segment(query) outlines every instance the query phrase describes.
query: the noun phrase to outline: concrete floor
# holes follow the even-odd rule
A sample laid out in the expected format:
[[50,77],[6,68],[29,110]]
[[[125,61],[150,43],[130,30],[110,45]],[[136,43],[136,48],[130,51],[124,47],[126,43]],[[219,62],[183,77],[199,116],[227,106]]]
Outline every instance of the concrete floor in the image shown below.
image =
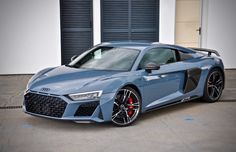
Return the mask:
[[143,114],[135,124],[129,127],[121,128],[114,127],[109,123],[97,124],[99,123],[82,124],[78,124],[71,122],[50,120],[31,116],[23,113],[21,109],[5,109],[4,107],[18,106],[22,104],[23,96],[23,91],[28,80],[31,76],[27,75],[17,76],[0,76],[0,152],[11,151],[17,151],[22,152],[29,151],[33,152],[66,151],[94,152],[115,151],[119,152],[124,151],[135,152],[139,151],[192,152],[236,152],[236,71],[231,70],[227,70],[226,75],[227,79],[226,88],[220,101],[212,104],[201,102],[201,100],[189,102]]

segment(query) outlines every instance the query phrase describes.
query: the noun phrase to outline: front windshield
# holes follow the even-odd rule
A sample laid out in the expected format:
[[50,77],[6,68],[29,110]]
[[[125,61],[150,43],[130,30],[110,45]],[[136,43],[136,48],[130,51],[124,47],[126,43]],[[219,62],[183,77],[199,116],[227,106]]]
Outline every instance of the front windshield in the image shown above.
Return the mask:
[[101,70],[106,70],[125,71],[130,71],[139,53],[139,51],[135,49],[125,48],[100,47],[88,53],[84,56],[81,58],[81,56],[80,56],[69,64],[69,66],[72,66],[76,68],[90,69]]

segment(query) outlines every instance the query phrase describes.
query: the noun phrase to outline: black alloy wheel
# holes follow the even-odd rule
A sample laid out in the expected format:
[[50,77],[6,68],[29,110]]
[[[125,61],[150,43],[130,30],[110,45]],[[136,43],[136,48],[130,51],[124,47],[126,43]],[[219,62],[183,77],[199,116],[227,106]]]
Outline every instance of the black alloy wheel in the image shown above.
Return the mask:
[[134,89],[129,87],[126,87],[122,89],[117,93],[116,98],[114,102],[114,104],[112,116],[112,122],[114,125],[121,126],[127,126],[134,122],[138,117],[141,109],[141,99],[139,94]]
[[223,75],[221,71],[217,69],[213,69],[208,75],[205,86],[204,94],[203,99],[208,102],[214,102],[218,101],[221,96],[223,90],[224,84],[224,80]]

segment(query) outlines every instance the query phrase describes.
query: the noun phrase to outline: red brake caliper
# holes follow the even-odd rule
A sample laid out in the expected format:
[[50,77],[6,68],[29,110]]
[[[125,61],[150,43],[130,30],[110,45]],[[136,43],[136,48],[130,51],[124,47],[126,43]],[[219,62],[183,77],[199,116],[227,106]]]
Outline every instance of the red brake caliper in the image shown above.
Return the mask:
[[[128,115],[131,116],[132,116],[134,112],[133,108],[135,107],[131,106],[128,106],[129,112],[128,110]],[[128,100],[129,104],[133,104],[133,100],[130,96]]]

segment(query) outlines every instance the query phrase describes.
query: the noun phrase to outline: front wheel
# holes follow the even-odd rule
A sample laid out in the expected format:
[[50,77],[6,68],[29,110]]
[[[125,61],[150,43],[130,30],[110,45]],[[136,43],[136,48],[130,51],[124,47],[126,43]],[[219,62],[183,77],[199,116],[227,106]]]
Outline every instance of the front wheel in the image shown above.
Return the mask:
[[129,87],[126,87],[122,89],[117,93],[116,98],[114,102],[112,117],[112,122],[114,125],[121,126],[127,126],[134,122],[138,117],[140,112],[141,106],[141,99],[139,94],[134,89]]
[[207,102],[214,102],[218,101],[221,96],[223,90],[224,84],[224,80],[223,75],[221,71],[217,69],[214,69],[210,71],[207,78],[205,86],[203,100],[205,100]]

